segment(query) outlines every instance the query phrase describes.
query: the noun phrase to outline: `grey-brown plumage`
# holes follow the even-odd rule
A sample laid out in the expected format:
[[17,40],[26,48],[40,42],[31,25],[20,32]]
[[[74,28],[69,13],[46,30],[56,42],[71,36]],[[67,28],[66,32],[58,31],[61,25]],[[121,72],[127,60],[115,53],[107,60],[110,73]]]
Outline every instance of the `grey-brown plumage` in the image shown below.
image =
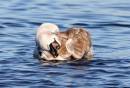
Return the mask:
[[71,28],[66,31],[64,32],[59,32],[58,35],[59,38],[61,43],[61,47],[58,51],[58,55],[62,57],[63,58],[69,59],[67,58],[73,59],[71,58],[76,59],[87,58],[88,60],[91,59],[92,55],[93,57],[92,48],[92,44],[89,32],[87,31],[83,28]]

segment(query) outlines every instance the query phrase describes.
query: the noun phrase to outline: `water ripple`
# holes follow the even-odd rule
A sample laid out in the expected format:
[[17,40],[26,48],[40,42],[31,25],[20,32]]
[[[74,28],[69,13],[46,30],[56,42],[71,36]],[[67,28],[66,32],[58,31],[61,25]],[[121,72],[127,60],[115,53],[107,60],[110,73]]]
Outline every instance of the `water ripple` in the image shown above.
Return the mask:
[[[56,1],[48,0],[16,0],[12,1],[8,0],[1,0],[0,3],[0,23],[1,21],[0,28],[1,29],[0,36],[0,88],[19,88],[17,87],[26,88],[63,88],[67,87],[80,88],[91,88],[89,87],[98,88],[106,88],[110,87],[125,88],[123,87],[129,88],[130,86],[130,54],[129,55],[130,49],[130,41],[129,37],[130,31],[130,11],[129,13],[130,5],[129,7],[130,1],[118,0],[99,1],[97,0],[68,0],[62,1],[54,0]],[[50,22],[55,23],[59,26],[61,30],[65,30],[70,27],[76,26],[85,28],[91,33],[93,46],[94,50],[94,57],[92,61],[88,62],[84,60],[75,61],[59,62],[53,61],[55,62],[45,62],[38,60],[38,58],[33,57],[33,52],[35,48],[35,36],[36,30],[39,25],[45,22]]]

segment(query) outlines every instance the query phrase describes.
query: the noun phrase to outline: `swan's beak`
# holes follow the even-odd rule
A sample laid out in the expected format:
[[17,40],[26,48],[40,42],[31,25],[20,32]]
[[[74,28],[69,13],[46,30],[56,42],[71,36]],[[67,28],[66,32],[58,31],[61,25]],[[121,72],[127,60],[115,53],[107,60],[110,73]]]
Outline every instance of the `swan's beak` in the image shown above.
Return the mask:
[[55,39],[54,42],[53,42],[49,45],[50,49],[50,53],[54,56],[52,57],[57,57],[58,56],[58,52],[57,52],[59,48],[60,50],[60,45]]

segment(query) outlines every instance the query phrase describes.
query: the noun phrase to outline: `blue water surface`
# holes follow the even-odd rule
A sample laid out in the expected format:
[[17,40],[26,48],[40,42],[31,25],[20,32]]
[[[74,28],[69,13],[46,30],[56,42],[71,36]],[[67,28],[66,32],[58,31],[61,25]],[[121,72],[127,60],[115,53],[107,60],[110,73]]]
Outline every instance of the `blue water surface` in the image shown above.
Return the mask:
[[[115,87],[120,88],[126,87],[130,88],[130,0],[0,0],[0,88],[107,88],[111,88]],[[51,22],[59,25],[61,30],[65,30],[70,27],[75,26],[79,26],[89,29],[87,30],[91,33],[94,50],[94,57],[91,63],[87,63],[82,61],[80,62],[65,63],[55,64],[45,64],[40,62],[37,58],[33,57],[33,53],[35,46],[35,35],[37,27],[44,22]]]

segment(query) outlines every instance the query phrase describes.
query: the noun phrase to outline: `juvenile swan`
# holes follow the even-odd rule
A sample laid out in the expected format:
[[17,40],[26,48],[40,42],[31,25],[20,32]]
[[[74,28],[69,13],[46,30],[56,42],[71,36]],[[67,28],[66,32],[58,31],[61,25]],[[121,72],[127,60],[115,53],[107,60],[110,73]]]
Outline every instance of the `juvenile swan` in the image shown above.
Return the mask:
[[59,32],[57,33],[59,40],[61,44],[60,48],[61,49],[57,50],[58,54],[57,58],[56,56],[55,58],[48,54],[48,60],[68,60],[72,59],[76,60],[80,59],[85,58],[88,60],[92,60],[91,59],[93,55],[92,49],[92,45],[90,35],[88,31],[84,31],[86,30],[82,28],[72,28],[68,29],[69,30],[63,32]]

